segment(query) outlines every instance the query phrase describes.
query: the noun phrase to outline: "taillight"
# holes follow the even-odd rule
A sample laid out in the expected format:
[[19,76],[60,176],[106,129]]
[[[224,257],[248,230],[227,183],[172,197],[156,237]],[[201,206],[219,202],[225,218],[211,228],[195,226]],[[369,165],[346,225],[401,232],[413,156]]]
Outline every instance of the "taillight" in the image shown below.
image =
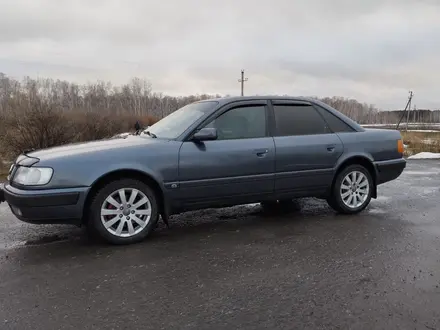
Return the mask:
[[404,147],[402,139],[399,139],[397,142],[397,149],[399,153],[403,154],[404,152]]

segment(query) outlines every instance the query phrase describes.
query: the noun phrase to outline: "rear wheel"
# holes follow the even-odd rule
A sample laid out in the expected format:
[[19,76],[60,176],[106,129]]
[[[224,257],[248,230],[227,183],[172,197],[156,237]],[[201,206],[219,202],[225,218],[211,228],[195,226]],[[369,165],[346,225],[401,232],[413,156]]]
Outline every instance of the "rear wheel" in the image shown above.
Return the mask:
[[371,201],[371,197],[374,185],[371,175],[365,167],[361,165],[350,165],[341,171],[337,176],[333,187],[331,196],[327,200],[330,207],[340,213],[349,214],[353,214],[358,213],[365,209]]
[[89,220],[88,224],[91,230],[109,243],[118,244],[129,244],[141,241],[147,237],[156,226],[159,216],[158,203],[154,191],[147,185],[139,180],[131,179],[121,179],[109,183],[100,189],[94,196],[90,205],[89,214]]

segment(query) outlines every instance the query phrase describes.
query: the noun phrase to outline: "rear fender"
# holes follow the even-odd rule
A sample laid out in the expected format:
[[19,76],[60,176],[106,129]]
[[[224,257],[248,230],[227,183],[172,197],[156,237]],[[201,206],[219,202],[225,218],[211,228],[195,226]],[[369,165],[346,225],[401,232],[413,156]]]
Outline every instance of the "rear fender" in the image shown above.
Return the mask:
[[373,157],[369,154],[364,152],[356,153],[349,153],[345,154],[339,158],[337,164],[335,168],[335,173],[334,178],[332,184],[332,191],[337,176],[344,168],[350,165],[357,164],[362,165],[368,169],[372,177],[373,181],[373,185],[372,198],[377,198],[377,180],[378,174],[377,169],[374,163]]

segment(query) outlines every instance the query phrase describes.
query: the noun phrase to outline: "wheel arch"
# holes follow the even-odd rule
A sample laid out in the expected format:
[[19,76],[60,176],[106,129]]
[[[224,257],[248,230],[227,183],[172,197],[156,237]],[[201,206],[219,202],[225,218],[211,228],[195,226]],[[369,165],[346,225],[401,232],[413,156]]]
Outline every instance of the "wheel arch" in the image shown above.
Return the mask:
[[351,165],[361,165],[366,168],[369,172],[371,176],[373,181],[373,185],[372,198],[377,198],[377,174],[376,169],[371,158],[365,155],[353,155],[342,160],[336,169],[335,174],[333,178],[331,187],[331,191],[333,191],[334,185],[337,177],[342,170]]
[[117,179],[125,178],[124,179],[130,178],[138,180],[148,185],[153,189],[156,194],[158,198],[159,210],[159,214],[163,214],[166,210],[167,206],[165,201],[165,197],[163,189],[157,179],[151,175],[142,171],[134,169],[118,169],[104,174],[97,179],[92,183],[91,188],[88,193],[85,200],[83,212],[83,224],[87,223],[88,219],[88,211],[93,198],[96,193],[103,187],[107,184]]

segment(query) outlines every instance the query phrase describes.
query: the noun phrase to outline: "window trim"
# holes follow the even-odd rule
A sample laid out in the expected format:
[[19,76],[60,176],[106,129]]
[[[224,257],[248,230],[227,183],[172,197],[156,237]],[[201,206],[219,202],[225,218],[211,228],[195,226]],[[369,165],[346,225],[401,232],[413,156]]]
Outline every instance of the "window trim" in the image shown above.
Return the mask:
[[[281,100],[271,100],[271,106],[270,106],[272,114],[271,131],[271,136],[276,137],[296,137],[303,136],[316,135],[335,134],[330,128],[327,122],[311,102],[303,101]],[[305,134],[291,135],[277,135],[277,125],[275,117],[275,106],[310,106],[317,114],[321,119],[325,125],[325,127],[329,132],[311,134],[303,135]]]
[[284,99],[273,99],[271,100],[272,106],[277,105],[291,105],[295,106],[306,105],[308,106],[313,104],[312,103],[307,101],[297,100],[299,101],[294,100]]
[[[270,125],[269,124],[270,110],[268,106],[268,100],[250,100],[248,101],[236,101],[228,103],[222,106],[217,110],[207,117],[201,122],[190,132],[183,138],[183,142],[191,141],[193,135],[213,120],[219,117],[223,114],[227,112],[237,108],[242,107],[263,106],[265,110],[266,128],[266,135],[259,138],[264,138],[271,137]],[[221,141],[228,141],[247,140],[245,139],[230,139],[226,140],[218,140]],[[217,141],[216,139],[212,141]]]
[[[312,104],[316,111],[322,118],[325,122],[329,131],[334,134],[341,133],[353,133],[357,132],[354,128],[338,116],[334,114],[325,108],[315,104]],[[330,114],[330,116],[334,116],[337,119],[341,121],[347,126],[352,130],[349,132],[346,131],[342,132],[337,132],[333,131],[330,125],[321,113],[319,109],[319,108],[326,112]]]

